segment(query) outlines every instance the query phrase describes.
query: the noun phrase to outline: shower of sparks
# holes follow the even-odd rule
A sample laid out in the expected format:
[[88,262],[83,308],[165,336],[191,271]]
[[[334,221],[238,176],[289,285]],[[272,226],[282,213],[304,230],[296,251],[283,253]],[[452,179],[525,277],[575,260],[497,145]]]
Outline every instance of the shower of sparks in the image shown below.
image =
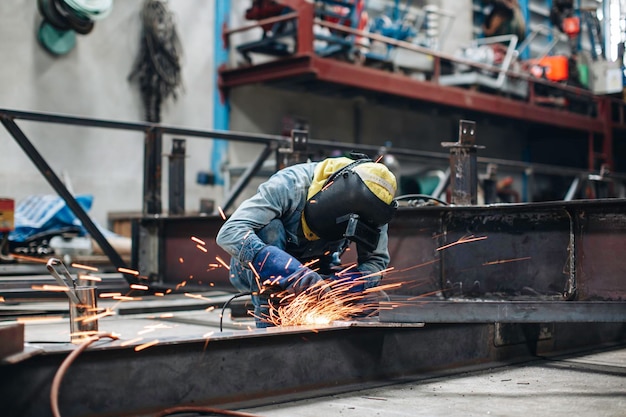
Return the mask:
[[116,269],[118,272],[123,273],[129,274],[137,276],[139,275],[139,271],[127,268],[120,267]]
[[[260,317],[260,319],[276,326],[319,325],[326,325],[332,322],[349,320],[355,317],[369,317],[377,311],[378,303],[375,298],[376,293],[400,287],[403,283],[395,283],[368,288],[362,291],[357,291],[356,287],[364,283],[367,275],[358,279],[346,278],[340,278],[334,281],[326,282],[321,281],[315,284],[305,291],[297,295],[284,292],[269,298],[282,301],[275,303],[270,302],[269,313],[267,317]],[[388,269],[369,276],[382,274],[392,269]],[[343,271],[346,271],[354,266],[350,266]]]
[[71,266],[78,269],[81,269],[94,272],[98,272],[98,268],[86,265],[76,263],[72,263]]
[[218,211],[220,215],[223,220],[226,220],[226,216],[224,212],[220,206],[218,206]]
[[475,237],[472,235],[468,236],[465,236],[460,238],[456,241],[438,248],[435,250],[439,251],[461,244],[478,241],[487,239],[487,236]]
[[521,258],[516,258],[500,260],[492,261],[483,263],[482,265],[484,266],[500,264],[521,261],[525,260],[529,260],[532,258],[530,257],[519,257]]
[[205,253],[208,253],[208,249],[203,246],[198,244],[197,246],[196,244],[196,248]]
[[192,235],[191,240],[197,243],[198,244],[205,246],[206,244],[206,242]]
[[160,342],[158,341],[160,340],[156,339],[149,342],[136,346],[134,349],[137,352],[156,345]]

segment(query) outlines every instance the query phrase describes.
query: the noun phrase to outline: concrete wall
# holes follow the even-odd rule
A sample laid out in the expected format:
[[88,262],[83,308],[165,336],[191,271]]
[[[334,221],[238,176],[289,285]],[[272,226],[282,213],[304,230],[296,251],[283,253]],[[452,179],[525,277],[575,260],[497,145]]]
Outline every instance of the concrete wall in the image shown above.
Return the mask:
[[[35,0],[3,0],[0,4],[0,108],[60,113],[97,118],[127,121],[142,121],[144,115],[137,85],[129,83],[127,79],[139,50],[141,0],[116,1],[110,15],[97,23],[90,34],[78,37],[76,46],[68,55],[53,57],[36,42],[36,28],[40,20]],[[140,211],[142,207],[143,159],[143,134],[123,131],[73,127],[18,121],[20,126],[59,176],[66,173],[76,194],[94,194],[93,219],[105,225],[107,212],[116,211]],[[162,108],[162,123],[201,129],[211,129],[214,72],[213,63],[213,3],[202,0],[169,1],[170,10],[175,14],[177,28],[184,54],[182,62],[184,89],[177,101],[168,100]],[[20,200],[29,194],[55,193],[5,129],[0,128],[0,196]],[[195,184],[196,171],[208,169],[211,149],[211,140],[188,139],[186,207],[190,210],[198,210],[200,198],[214,196],[215,190]],[[167,209],[167,160],[164,158],[164,209]],[[166,137],[164,148],[165,154],[171,150],[170,138]]]

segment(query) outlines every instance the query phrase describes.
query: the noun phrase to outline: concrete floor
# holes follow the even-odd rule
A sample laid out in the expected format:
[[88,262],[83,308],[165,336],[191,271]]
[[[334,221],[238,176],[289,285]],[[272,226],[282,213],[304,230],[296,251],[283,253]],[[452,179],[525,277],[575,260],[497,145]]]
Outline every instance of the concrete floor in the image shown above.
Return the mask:
[[599,351],[578,356],[543,358],[521,365],[503,367],[383,387],[345,394],[242,410],[255,415],[266,417],[302,417],[425,416],[468,417],[473,416],[529,417],[534,416],[567,417],[626,417],[626,347],[617,350]]

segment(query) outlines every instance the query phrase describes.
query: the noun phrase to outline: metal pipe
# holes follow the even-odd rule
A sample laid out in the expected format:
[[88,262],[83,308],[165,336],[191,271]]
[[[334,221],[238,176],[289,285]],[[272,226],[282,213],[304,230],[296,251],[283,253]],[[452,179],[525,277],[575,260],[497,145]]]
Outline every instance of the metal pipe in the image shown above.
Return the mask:
[[157,215],[162,213],[161,189],[162,165],[161,161],[162,147],[162,133],[160,129],[156,128],[147,131],[145,135],[144,144],[144,167],[143,190],[143,215]]
[[169,184],[168,213],[171,215],[181,215],[185,213],[185,157],[186,141],[183,139],[173,139],[172,146],[172,150],[169,156],[169,168],[168,172]]
[[252,178],[259,170],[262,166],[264,161],[272,154],[275,148],[268,144],[257,158],[245,171],[231,190],[229,195],[227,197],[222,210],[225,212],[234,204],[235,200],[244,188],[245,188]]

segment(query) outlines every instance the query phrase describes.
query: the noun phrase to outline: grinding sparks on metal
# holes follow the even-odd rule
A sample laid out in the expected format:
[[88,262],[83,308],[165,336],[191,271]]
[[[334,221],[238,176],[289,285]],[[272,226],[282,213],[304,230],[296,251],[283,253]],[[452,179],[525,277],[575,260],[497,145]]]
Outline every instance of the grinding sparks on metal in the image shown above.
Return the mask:
[[220,215],[223,220],[226,220],[226,216],[224,212],[220,206],[218,206],[218,210]]
[[[403,283],[395,283],[373,287],[357,291],[357,287],[365,283],[367,277],[384,274],[394,268],[390,268],[373,274],[364,276],[356,280],[348,277],[341,278],[341,273],[337,274],[338,279],[331,281],[320,281],[299,294],[284,292],[270,295],[269,312],[268,317],[259,318],[275,326],[322,325],[327,325],[333,322],[350,320],[356,317],[369,317],[376,313],[378,305],[374,295],[383,291],[400,287]],[[344,273],[355,266],[351,265],[342,271]]]

